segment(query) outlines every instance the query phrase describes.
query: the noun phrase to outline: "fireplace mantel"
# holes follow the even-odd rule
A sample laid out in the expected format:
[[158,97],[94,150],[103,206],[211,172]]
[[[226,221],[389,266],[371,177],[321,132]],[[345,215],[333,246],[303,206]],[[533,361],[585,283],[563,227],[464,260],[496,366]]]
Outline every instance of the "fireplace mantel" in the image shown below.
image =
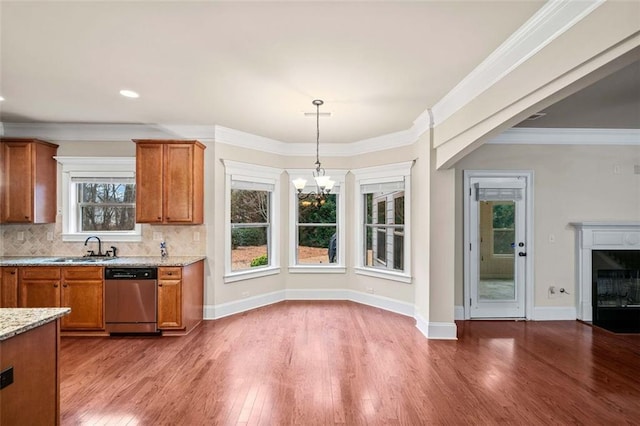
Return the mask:
[[591,322],[593,318],[592,297],[592,250],[640,250],[640,222],[579,222],[569,223],[578,231],[576,235],[576,255],[577,259],[576,270],[576,306],[578,319]]

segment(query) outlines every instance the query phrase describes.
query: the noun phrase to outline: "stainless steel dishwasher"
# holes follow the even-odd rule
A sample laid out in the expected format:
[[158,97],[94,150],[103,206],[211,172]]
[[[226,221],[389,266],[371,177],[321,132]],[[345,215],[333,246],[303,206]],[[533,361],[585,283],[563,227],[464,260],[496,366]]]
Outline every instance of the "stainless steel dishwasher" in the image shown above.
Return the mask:
[[153,333],[159,334],[157,326],[157,268],[141,268],[107,267],[105,271],[105,315],[106,329],[110,334]]

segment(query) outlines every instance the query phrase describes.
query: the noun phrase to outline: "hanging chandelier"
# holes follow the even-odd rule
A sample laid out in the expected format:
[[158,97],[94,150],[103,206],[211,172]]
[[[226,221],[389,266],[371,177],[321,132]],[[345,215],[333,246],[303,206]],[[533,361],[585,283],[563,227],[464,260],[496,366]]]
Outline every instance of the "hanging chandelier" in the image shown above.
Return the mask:
[[316,184],[316,190],[308,193],[303,193],[307,180],[303,178],[300,178],[293,180],[293,184],[297,191],[299,200],[305,200],[310,204],[317,206],[324,204],[326,200],[326,196],[330,193],[335,183],[330,177],[325,175],[325,171],[322,167],[319,158],[319,115],[320,117],[319,107],[325,103],[321,100],[317,99],[311,102],[316,106],[316,123],[317,127],[316,142],[316,156],[315,169],[312,173]]

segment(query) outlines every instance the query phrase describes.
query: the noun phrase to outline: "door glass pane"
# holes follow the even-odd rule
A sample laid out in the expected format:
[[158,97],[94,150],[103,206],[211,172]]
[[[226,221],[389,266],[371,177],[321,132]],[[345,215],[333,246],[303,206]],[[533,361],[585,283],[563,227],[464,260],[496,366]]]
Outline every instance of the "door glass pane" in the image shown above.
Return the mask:
[[515,300],[515,229],[515,201],[480,201],[479,206],[480,212],[479,216],[480,258],[480,276],[478,292],[478,299],[486,301],[496,301]]

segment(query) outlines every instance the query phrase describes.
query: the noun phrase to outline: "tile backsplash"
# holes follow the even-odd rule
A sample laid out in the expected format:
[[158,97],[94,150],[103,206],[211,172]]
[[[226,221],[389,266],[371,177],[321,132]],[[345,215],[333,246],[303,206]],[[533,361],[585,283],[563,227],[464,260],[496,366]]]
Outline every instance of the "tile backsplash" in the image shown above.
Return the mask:
[[[60,215],[55,224],[6,224],[0,225],[0,256],[83,256],[88,250],[97,248],[95,240],[89,243],[89,247],[85,247],[83,242],[63,242],[61,236],[62,227]],[[160,240],[154,240],[154,236],[159,237],[166,242],[169,255],[180,256],[206,256],[206,225],[185,225],[181,226],[167,225],[154,225],[142,224],[142,242],[103,242],[103,251],[113,246],[117,247],[119,256],[160,256]]]

